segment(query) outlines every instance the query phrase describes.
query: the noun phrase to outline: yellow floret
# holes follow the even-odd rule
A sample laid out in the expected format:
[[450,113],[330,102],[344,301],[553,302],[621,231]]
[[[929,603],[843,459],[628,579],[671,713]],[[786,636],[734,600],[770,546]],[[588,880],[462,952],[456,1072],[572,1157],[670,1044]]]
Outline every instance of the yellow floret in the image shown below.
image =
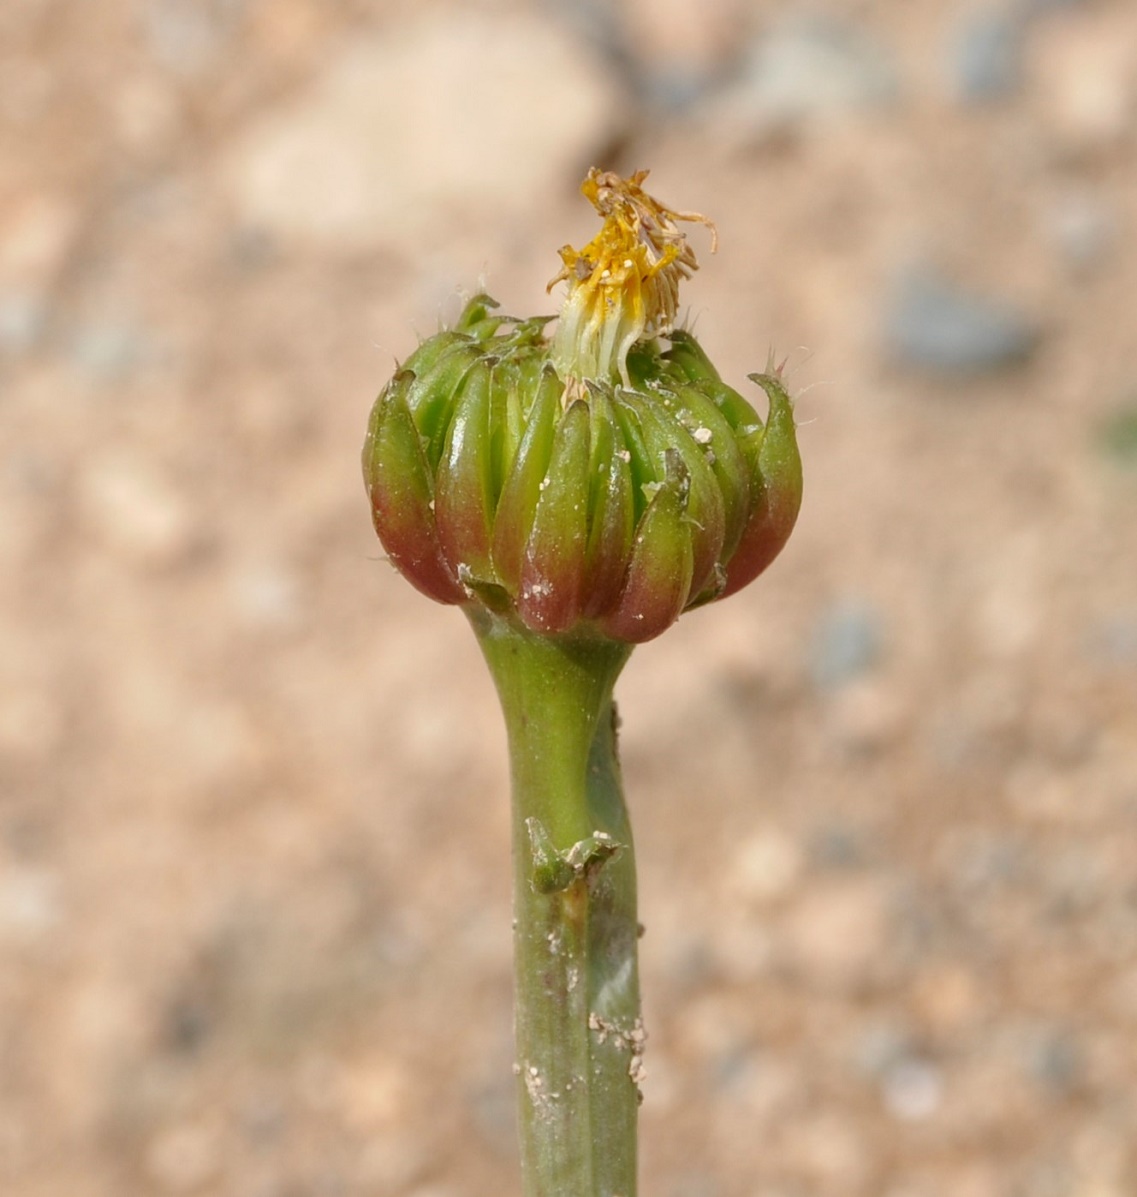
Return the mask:
[[568,245],[560,250],[563,266],[548,288],[566,280],[569,287],[552,345],[552,361],[571,389],[585,380],[621,381],[628,386],[627,355],[638,341],[671,331],[677,313],[679,284],[698,268],[697,260],[677,222],[698,222],[710,227],[713,253],[717,247],[717,234],[711,221],[701,214],[677,212],[667,208],[640,187],[649,172],[637,171],[628,179],[592,168],[580,188],[604,219],[602,231],[580,252]]

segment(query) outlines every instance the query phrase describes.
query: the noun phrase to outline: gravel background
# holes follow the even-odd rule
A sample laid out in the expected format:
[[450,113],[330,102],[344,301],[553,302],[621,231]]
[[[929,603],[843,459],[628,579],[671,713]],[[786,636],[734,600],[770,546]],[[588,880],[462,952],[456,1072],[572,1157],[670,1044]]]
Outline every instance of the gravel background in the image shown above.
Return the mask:
[[659,1197],[1128,1197],[1137,1190],[1137,18],[1132,0],[891,0],[524,3],[279,0],[6,0],[0,16],[0,1190],[12,1197],[491,1197],[516,1191],[510,1077],[508,836],[504,742],[492,692],[464,620],[423,600],[381,563],[357,472],[369,402],[393,366],[483,278],[509,311],[543,311],[559,245],[588,239],[595,221],[575,189],[586,167],[651,168],[657,195],[716,218],[723,247],[685,291],[700,336],[729,380],[788,353],[807,468],[805,509],[791,547],[761,583],[638,651],[620,687],[625,768],[641,850],[647,1050],[643,1190]]

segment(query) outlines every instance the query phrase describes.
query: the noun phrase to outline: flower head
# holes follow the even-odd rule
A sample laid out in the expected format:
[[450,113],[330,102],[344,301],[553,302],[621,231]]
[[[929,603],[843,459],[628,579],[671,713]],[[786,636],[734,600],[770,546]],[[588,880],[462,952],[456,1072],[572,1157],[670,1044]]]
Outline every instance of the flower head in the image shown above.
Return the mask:
[[641,189],[646,171],[626,179],[592,169],[581,189],[605,219],[601,233],[583,250],[561,250],[569,291],[554,337],[546,336],[547,318],[519,319],[503,316],[485,294],[471,299],[455,326],[424,341],[384,388],[373,408],[362,460],[374,524],[391,562],[417,587],[434,599],[515,618],[535,633],[596,636],[635,644],[660,634],[686,610],[725,596],[746,585],[769,565],[790,536],[801,500],[801,473],[791,399],[772,361],[765,373],[749,376],[767,395],[765,423],[743,396],[723,381],[691,333],[674,328],[679,284],[698,264],[677,223],[707,218],[669,210]]
[[627,356],[636,342],[671,332],[678,309],[679,284],[698,268],[696,257],[677,221],[702,223],[711,230],[713,252],[718,248],[714,224],[702,214],[673,212],[640,187],[650,172],[639,170],[627,179],[592,167],[580,189],[605,220],[600,233],[580,252],[568,245],[560,250],[563,266],[548,288],[566,280],[568,289],[551,349],[552,362],[573,391],[585,380],[629,383]]

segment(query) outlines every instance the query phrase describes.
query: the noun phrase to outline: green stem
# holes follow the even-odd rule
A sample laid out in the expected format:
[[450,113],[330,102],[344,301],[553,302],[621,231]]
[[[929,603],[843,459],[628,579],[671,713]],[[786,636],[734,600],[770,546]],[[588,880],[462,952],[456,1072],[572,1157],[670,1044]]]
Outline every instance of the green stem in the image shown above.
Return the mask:
[[634,1197],[636,1186],[636,1127],[644,1036],[639,1003],[635,862],[616,752],[613,686],[632,649],[629,645],[592,637],[535,635],[514,620],[478,609],[468,612],[498,689],[508,731],[513,799],[515,1002],[516,1063],[523,1188],[526,1197]]

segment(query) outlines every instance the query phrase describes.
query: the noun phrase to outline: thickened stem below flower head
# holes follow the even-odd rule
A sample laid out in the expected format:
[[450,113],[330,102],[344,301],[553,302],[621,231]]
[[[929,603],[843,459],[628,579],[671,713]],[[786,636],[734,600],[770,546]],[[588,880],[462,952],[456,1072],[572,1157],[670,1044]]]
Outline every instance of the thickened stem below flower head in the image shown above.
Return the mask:
[[455,327],[426,340],[398,370],[373,407],[363,459],[375,527],[392,563],[421,590],[440,602],[479,606],[542,635],[581,634],[634,643],[654,638],[688,609],[739,590],[769,565],[791,533],[801,500],[801,470],[790,396],[773,365],[751,378],[765,393],[767,419],[723,381],[691,333],[675,328],[679,285],[698,265],[678,224],[707,218],[669,209],[643,191],[644,171],[626,179],[593,170],[581,188],[604,218],[603,230],[584,250],[561,250],[568,295],[551,339],[545,331],[552,318],[518,319],[497,314],[495,302],[482,294],[470,301]]

